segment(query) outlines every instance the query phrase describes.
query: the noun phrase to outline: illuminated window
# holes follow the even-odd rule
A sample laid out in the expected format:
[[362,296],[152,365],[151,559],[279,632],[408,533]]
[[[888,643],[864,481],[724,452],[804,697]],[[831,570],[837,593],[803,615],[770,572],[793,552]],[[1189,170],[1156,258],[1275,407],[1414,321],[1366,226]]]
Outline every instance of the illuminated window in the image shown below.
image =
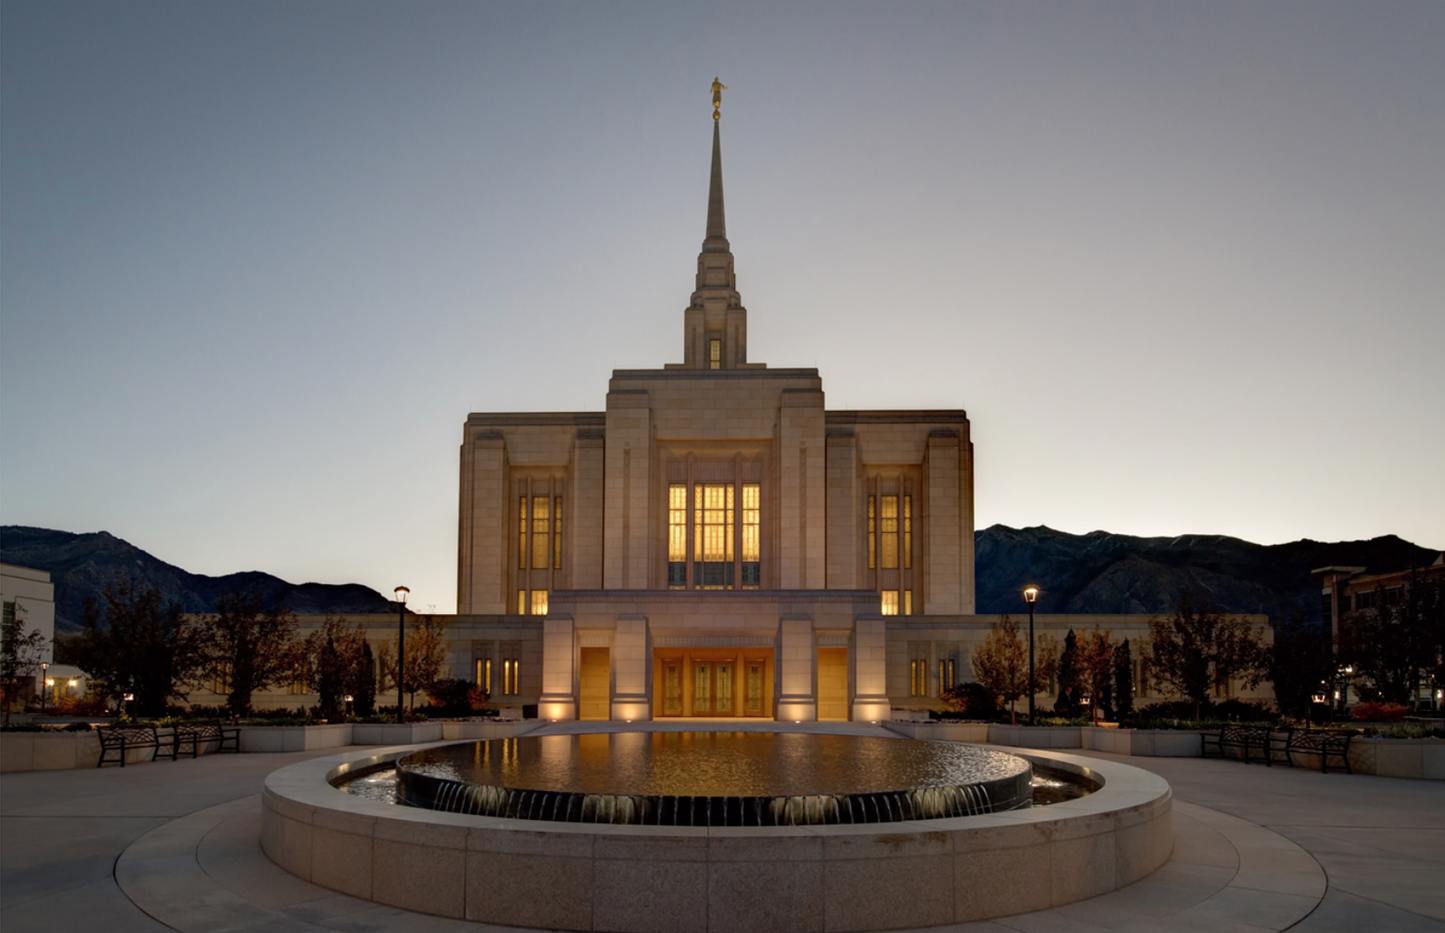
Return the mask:
[[544,569],[548,567],[549,551],[550,516],[549,497],[534,496],[531,501],[532,569]]
[[907,590],[903,593],[904,597],[903,614],[906,615],[913,615],[913,590]]
[[742,589],[757,589],[760,585],[760,486],[756,484],[745,484],[742,488],[743,499],[742,532]]
[[229,694],[231,687],[231,666],[229,662],[223,662],[214,669],[212,692],[216,694]]
[[521,589],[517,590],[517,614],[522,615],[526,614],[527,608],[526,591]]
[[711,339],[709,347],[709,368],[715,370],[720,369],[721,359],[721,339]]
[[530,596],[530,607],[532,615],[546,615],[548,611],[548,590],[532,590]]
[[910,662],[910,696],[928,696],[928,670],[927,661],[922,659],[915,659]]
[[490,657],[474,660],[474,683],[489,694],[491,693],[492,663]]
[[896,569],[898,565],[898,532],[899,531],[898,496],[881,496],[881,566],[885,569]]
[[904,496],[903,536],[904,568],[912,568],[912,517],[911,496]]
[[897,590],[883,590],[881,593],[881,614],[887,616],[898,615],[899,607],[899,594]]
[[520,659],[512,658],[503,659],[503,684],[502,694],[507,695],[516,695],[520,693],[519,685],[520,675]]
[[867,503],[867,539],[868,569],[876,569],[876,497],[869,495]]
[[734,584],[733,558],[734,488],[731,484],[699,484],[694,487],[694,586],[705,589],[731,589]]
[[669,488],[669,521],[668,586],[673,589],[683,589],[686,585],[686,511],[687,501],[685,484],[671,484]]
[[560,569],[562,565],[562,498],[559,496],[554,498],[553,527],[552,531],[553,537],[553,569]]
[[945,689],[955,685],[955,662],[953,659],[939,660],[939,677],[940,693]]

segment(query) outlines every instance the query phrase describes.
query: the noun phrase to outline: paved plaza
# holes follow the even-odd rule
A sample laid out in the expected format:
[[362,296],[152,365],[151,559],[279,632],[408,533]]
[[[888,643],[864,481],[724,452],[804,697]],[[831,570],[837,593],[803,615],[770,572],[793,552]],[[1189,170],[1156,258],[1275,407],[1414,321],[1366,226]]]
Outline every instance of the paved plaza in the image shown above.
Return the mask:
[[[333,749],[311,753],[224,755],[115,768],[6,774],[0,778],[0,924],[6,933],[48,933],[100,926],[106,933],[175,930],[185,933],[320,933],[324,931],[428,931],[484,933],[508,928],[414,914],[337,894],[292,877],[270,863],[259,850],[260,792],[265,775],[288,764],[337,752]],[[1445,931],[1445,782],[1330,774],[1217,760],[1133,758],[1070,749],[1069,753],[1126,763],[1162,775],[1175,789],[1175,847],[1170,863],[1141,882],[1110,894],[1054,909],[935,929],[971,933],[1134,931],[1251,932],[1288,929],[1310,933]]]

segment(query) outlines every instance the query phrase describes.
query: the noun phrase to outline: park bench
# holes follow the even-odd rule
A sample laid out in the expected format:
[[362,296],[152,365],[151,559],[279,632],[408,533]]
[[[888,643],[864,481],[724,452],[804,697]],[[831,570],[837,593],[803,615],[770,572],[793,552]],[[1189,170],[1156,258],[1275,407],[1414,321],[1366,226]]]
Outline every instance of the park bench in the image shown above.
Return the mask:
[[[1251,751],[1257,749],[1263,762],[1270,766],[1277,760],[1287,760],[1289,730],[1285,731],[1283,739],[1277,737],[1275,731],[1269,727],[1254,727],[1235,725],[1226,725],[1221,727],[1218,733],[1201,733],[1201,757],[1210,757],[1210,748],[1217,749],[1220,757],[1226,757],[1225,748],[1239,748],[1242,752],[1242,760],[1247,763],[1251,761]],[[1276,752],[1285,752],[1286,758],[1276,759]]]
[[239,753],[240,728],[236,726],[228,726],[216,719],[198,723],[181,723],[176,726],[174,737],[173,759],[188,747],[192,758],[198,757],[200,746],[213,741],[218,743],[217,753],[229,751]]
[[1352,773],[1347,750],[1354,733],[1344,732],[1316,731],[1296,731],[1291,734],[1286,750],[1291,767],[1295,766],[1295,754],[1319,754],[1321,773],[1328,773],[1332,758],[1348,773]]
[[155,725],[113,725],[100,726],[96,729],[101,745],[101,754],[96,767],[102,767],[113,753],[121,766],[125,766],[127,752],[134,749],[150,748],[155,750],[151,760],[167,756],[174,760],[176,752],[173,736],[167,735],[164,742]]

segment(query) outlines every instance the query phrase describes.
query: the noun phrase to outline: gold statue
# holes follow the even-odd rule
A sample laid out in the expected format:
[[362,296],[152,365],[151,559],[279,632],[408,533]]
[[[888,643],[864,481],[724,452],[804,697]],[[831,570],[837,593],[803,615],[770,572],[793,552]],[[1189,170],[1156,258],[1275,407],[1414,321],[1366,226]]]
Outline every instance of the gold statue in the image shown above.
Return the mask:
[[716,76],[711,88],[714,111],[714,120],[720,119],[721,91],[729,89],[721,84]]

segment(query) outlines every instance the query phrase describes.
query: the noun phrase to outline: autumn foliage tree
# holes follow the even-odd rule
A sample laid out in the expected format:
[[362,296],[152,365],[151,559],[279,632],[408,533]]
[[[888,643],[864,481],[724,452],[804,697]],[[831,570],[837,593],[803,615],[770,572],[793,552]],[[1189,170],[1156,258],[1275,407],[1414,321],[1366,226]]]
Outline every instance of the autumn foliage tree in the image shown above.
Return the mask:
[[[1016,722],[1015,702],[1027,694],[1029,686],[1028,648],[1024,639],[1019,636],[1019,625],[1005,614],[998,623],[993,624],[983,644],[973,653],[971,664],[975,680],[1008,704],[1011,722]],[[1034,682],[1036,691],[1046,684],[1053,671],[1053,651],[1035,644]]]
[[344,712],[344,696],[353,696],[353,708],[358,714],[369,715],[373,704],[375,688],[372,658],[363,628],[350,624],[346,617],[328,615],[322,627],[313,632],[306,638],[304,654],[306,666],[305,679],[309,689],[317,693],[322,714],[330,719]]
[[1079,683],[1092,698],[1092,717],[1096,719],[1101,711],[1113,711],[1113,683],[1115,668],[1115,643],[1111,640],[1109,631],[1096,629],[1086,632],[1076,642],[1076,659]]
[[[414,711],[416,695],[429,689],[440,678],[445,660],[445,624],[431,615],[417,616],[409,627],[406,635],[405,654],[400,688],[408,697],[407,708]],[[393,646],[385,642],[379,647],[378,658],[382,673],[381,691],[395,690],[397,685],[397,666]]]
[[1268,650],[1255,628],[1248,620],[1227,618],[1217,611],[1206,595],[1181,590],[1172,618],[1151,620],[1149,655],[1151,676],[1155,686],[1161,690],[1185,697],[1195,704],[1195,719],[1199,718],[1214,686],[1238,679],[1252,689],[1268,674]]
[[205,628],[207,660],[210,666],[229,686],[228,705],[232,714],[239,717],[248,711],[253,693],[296,679],[303,665],[302,654],[303,647],[296,634],[297,622],[295,616],[282,605],[266,606],[260,593],[234,591],[219,598],[216,616],[208,619]]
[[126,693],[134,694],[136,712],[142,716],[163,716],[168,699],[185,697],[186,687],[205,666],[207,656],[205,632],[176,603],[164,604],[160,592],[131,578],[118,577],[102,591],[102,601],[88,600],[83,609],[83,630],[71,645],[74,662],[92,678],[94,689],[120,703]]

